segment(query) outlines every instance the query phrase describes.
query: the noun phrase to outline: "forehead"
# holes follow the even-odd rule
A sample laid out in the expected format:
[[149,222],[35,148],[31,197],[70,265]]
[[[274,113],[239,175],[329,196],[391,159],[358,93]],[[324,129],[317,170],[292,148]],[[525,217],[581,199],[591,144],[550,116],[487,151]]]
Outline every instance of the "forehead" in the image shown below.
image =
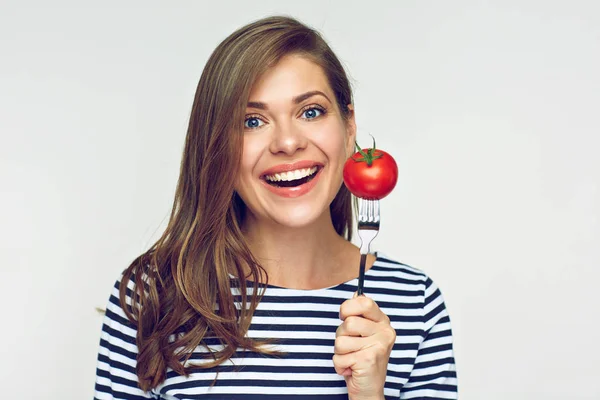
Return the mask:
[[326,76],[321,66],[300,55],[286,55],[276,64],[270,68],[257,79],[250,92],[249,100],[254,101],[271,102],[279,100],[287,100],[299,94],[315,90],[320,90],[329,95],[333,94]]

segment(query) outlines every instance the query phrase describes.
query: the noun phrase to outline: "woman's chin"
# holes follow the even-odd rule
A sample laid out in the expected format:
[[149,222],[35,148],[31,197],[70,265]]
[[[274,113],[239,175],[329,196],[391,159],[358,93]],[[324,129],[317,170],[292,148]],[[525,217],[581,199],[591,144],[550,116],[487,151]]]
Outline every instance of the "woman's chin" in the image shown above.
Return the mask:
[[280,209],[274,212],[269,215],[270,219],[282,226],[292,228],[304,228],[312,225],[318,222],[321,217],[322,219],[322,213],[319,213],[317,207],[305,206],[296,206],[288,210]]

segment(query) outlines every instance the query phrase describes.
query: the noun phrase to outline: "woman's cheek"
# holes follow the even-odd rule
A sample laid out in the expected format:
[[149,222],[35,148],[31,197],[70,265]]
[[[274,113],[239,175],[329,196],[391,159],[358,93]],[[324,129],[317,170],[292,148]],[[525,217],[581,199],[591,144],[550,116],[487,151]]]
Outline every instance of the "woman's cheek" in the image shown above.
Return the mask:
[[257,138],[245,138],[244,143],[242,158],[241,167],[242,171],[246,174],[252,174],[252,170],[259,160],[262,148],[264,147]]

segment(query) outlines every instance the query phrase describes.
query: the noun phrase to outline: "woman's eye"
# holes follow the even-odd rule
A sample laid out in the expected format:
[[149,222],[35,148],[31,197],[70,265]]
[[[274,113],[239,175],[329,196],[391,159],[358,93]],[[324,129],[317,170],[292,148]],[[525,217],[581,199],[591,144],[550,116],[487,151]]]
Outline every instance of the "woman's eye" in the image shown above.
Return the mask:
[[307,119],[313,119],[323,114],[323,111],[317,108],[309,108],[303,112],[303,117]]
[[259,127],[263,125],[264,123],[263,121],[256,117],[245,118],[244,124],[245,128],[252,129],[258,128]]

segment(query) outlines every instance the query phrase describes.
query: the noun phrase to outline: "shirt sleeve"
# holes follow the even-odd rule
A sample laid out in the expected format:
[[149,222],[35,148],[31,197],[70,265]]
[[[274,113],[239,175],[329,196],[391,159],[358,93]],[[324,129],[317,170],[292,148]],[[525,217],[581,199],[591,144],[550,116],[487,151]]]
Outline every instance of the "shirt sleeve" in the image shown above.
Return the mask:
[[424,338],[419,346],[415,364],[408,381],[404,386],[401,392],[400,399],[426,400],[443,399],[457,399],[457,378],[453,347],[452,333],[449,315],[445,306],[443,297],[439,289],[431,279],[427,278],[425,282],[424,301]]
[[[120,278],[115,284],[109,299],[102,327],[97,364],[94,400],[110,400],[125,399],[130,400],[152,399],[157,398],[150,393],[142,391],[139,387],[136,372],[136,359],[138,352],[136,341],[136,329],[127,318],[119,302],[119,294]],[[128,290],[127,301],[130,302],[129,292]]]

